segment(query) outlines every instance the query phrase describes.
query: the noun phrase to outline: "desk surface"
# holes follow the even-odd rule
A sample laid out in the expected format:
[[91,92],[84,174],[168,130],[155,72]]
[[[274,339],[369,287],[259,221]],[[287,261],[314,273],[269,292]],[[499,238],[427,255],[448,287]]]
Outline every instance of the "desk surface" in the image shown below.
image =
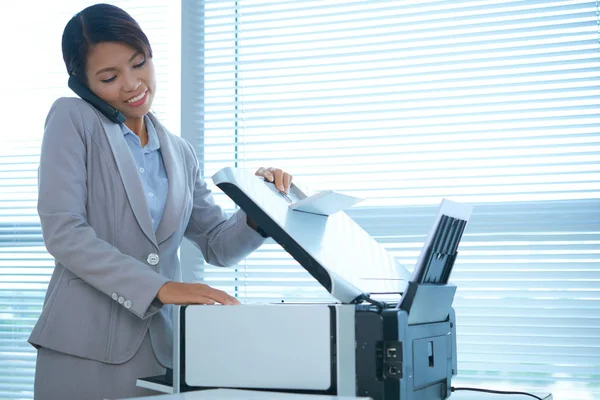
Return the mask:
[[[139,397],[134,400],[234,400],[336,400],[346,400],[369,399],[364,397],[331,396],[321,395],[310,395],[268,392],[222,389],[207,390],[183,393],[179,394],[161,395],[146,397]],[[464,392],[463,391],[453,393],[449,400],[530,400],[534,398],[522,395],[501,395],[473,392]],[[545,395],[535,394],[545,400],[552,400],[552,395],[548,394]]]
[[337,396],[319,395],[312,395],[259,391],[224,389],[215,389],[213,390],[206,390],[182,393],[178,394],[170,394],[144,397],[140,397],[133,399],[124,399],[127,400],[215,400],[354,400],[358,399],[367,400],[370,398],[360,397]]

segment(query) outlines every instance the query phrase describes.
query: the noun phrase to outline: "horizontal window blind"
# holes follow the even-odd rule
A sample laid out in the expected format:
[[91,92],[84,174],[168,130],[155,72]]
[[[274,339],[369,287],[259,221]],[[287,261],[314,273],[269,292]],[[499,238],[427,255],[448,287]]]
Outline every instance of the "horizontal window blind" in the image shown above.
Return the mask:
[[[0,399],[33,399],[33,384],[36,352],[27,339],[41,311],[46,288],[55,263],[44,247],[37,210],[37,171],[45,119],[52,103],[58,98],[76,96],[67,87],[67,76],[61,54],[61,36],[65,25],[76,12],[96,2],[80,0],[69,0],[58,2],[3,2],[0,6],[0,34],[2,38],[2,51],[8,62],[0,64],[1,75],[0,90],[4,95],[0,99],[0,113],[3,126],[0,134]],[[149,38],[153,47],[158,89],[153,108],[164,123],[176,133],[179,129],[179,100],[180,6],[166,0],[122,0],[110,2],[123,8],[136,18]],[[23,28],[23,17],[27,20],[27,25],[36,29]],[[9,40],[15,33],[19,32],[19,40]]]
[[[285,168],[311,190],[332,189],[367,199],[348,213],[411,271],[442,197],[474,205],[474,213],[465,234],[451,280],[459,287],[454,305],[458,322],[458,373],[454,385],[553,392],[555,399],[590,399],[600,394],[600,60],[596,1],[254,1],[183,2],[183,134],[193,142],[201,158],[206,181],[220,168],[231,165],[252,170],[262,165]],[[198,263],[200,256],[188,247],[183,250],[184,264],[200,264],[196,278],[250,301],[331,300],[323,288],[272,240],[234,268],[222,269]],[[213,186],[217,201],[231,212],[235,205]]]

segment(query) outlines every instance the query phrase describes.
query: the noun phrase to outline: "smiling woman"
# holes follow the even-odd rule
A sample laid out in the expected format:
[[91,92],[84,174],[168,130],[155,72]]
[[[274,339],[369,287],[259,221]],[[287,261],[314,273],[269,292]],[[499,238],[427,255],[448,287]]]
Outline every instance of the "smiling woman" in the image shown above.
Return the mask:
[[152,55],[152,49],[147,37],[136,22],[119,8],[105,4],[99,4],[88,8],[72,18],[66,26],[63,34],[62,45],[63,58],[69,75],[85,85],[95,94],[124,115],[127,120],[125,124],[140,138],[143,146],[147,143],[148,138],[144,125],[144,117],[150,110],[156,87],[156,79]]
[[[0,398],[31,398],[33,394],[34,370],[37,350],[26,342],[35,321],[41,313],[45,294],[54,266],[54,259],[47,253],[43,243],[37,211],[38,171],[44,121],[52,104],[57,98],[75,96],[67,84],[61,49],[61,36],[67,23],[75,13],[95,2],[90,0],[63,0],[59,2],[34,0],[26,2],[0,2],[0,26],[1,72],[0,91],[5,94],[0,99],[0,117],[3,121],[0,134]],[[152,45],[154,63],[159,90],[153,100],[152,111],[175,135],[180,133],[180,42],[181,12],[179,3],[168,0],[111,0],[112,4],[125,7],[140,24]],[[22,60],[17,64],[4,62],[7,54],[16,60]],[[23,25],[19,15],[27,15],[28,25]]]
[[[156,83],[153,61],[150,55],[131,48],[127,45],[115,42],[104,42],[96,45],[89,51],[86,70],[88,85],[91,90],[113,107],[118,110],[127,118],[124,124],[140,138],[142,146],[145,146],[148,140],[148,136],[143,124],[144,116],[150,111],[150,107],[153,101]],[[109,62],[110,66],[104,66]]]
[[[200,174],[200,168],[192,146],[186,141],[170,133],[150,110],[157,88],[150,44],[137,22],[121,8],[99,3],[78,13],[66,25],[62,42],[63,56],[72,87],[83,99],[59,98],[52,107],[46,121],[39,171],[38,209],[46,248],[56,261],[42,313],[28,340],[38,349],[34,396],[41,399],[95,399],[131,397],[148,394],[147,390],[135,387],[136,378],[161,374],[172,364],[172,304],[240,304],[236,298],[204,284],[182,283],[178,250],[184,235],[201,250],[207,262],[221,266],[232,266],[261,245],[265,239],[242,211],[228,218],[214,200]],[[279,169],[261,168],[255,173],[287,191],[292,176]]]

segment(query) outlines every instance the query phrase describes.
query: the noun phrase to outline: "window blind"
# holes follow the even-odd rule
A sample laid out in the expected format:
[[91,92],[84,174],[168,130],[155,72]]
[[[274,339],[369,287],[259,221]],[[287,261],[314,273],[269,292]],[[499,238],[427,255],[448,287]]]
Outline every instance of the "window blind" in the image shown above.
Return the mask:
[[[459,287],[455,302],[458,331],[458,375],[453,384],[494,388],[552,392],[556,399],[590,399],[600,394],[600,60],[596,1],[263,1],[238,1],[183,1],[182,134],[195,144],[207,183],[218,169],[231,165],[252,170],[260,166],[278,166],[294,174],[295,181],[315,190],[332,189],[367,199],[348,213],[411,271],[442,197],[474,205],[474,214],[466,230],[451,280]],[[182,251],[183,264],[199,266],[194,278],[238,295],[244,301],[331,300],[327,293],[287,254],[271,240],[235,268],[224,269],[202,264],[200,255],[188,245]],[[235,205],[213,185],[217,201],[230,212]]]
[[[3,2],[0,6],[0,35],[3,39],[1,48],[3,56],[0,71],[3,78],[0,82],[1,103],[0,158],[0,399],[31,399],[33,395],[33,382],[36,351],[26,341],[41,311],[45,293],[54,264],[44,247],[37,210],[37,171],[45,118],[53,102],[61,96],[76,96],[67,87],[67,77],[61,53],[61,35],[65,25],[75,13],[96,2],[79,0],[56,2]],[[149,38],[153,48],[158,90],[153,107],[160,119],[175,132],[179,132],[180,94],[179,90],[180,18],[180,3],[163,0],[122,0],[110,2],[123,8],[136,18]],[[19,39],[13,41],[16,32]]]

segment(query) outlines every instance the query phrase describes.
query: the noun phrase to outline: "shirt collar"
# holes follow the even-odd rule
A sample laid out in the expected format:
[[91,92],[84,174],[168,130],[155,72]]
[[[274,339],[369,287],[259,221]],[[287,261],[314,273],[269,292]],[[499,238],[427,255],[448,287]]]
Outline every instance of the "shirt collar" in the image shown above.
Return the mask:
[[144,118],[145,118],[146,125],[148,133],[148,142],[145,148],[149,151],[154,151],[159,149],[160,148],[160,144],[156,130],[150,118],[149,118],[147,114]]
[[[144,117],[148,134],[148,141],[144,149],[147,152],[151,152],[160,149],[160,144],[156,130],[150,118],[146,114]],[[121,123],[121,129],[124,136],[128,134],[135,136],[139,143],[139,138],[123,123]]]

